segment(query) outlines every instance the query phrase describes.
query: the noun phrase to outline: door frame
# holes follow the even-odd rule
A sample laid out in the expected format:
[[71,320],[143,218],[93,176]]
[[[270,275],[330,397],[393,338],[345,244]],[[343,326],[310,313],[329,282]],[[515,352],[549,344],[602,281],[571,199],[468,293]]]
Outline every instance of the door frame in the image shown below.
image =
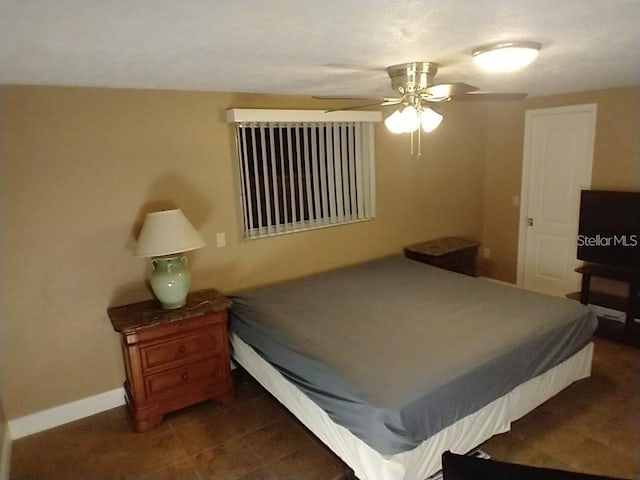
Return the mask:
[[590,114],[591,125],[590,132],[591,140],[588,153],[587,171],[585,177],[589,179],[589,184],[584,187],[590,188],[592,181],[592,174],[596,127],[597,109],[597,103],[525,110],[525,123],[523,157],[520,198],[519,227],[517,259],[517,285],[524,288],[527,229],[530,177],[532,151],[533,120],[538,116],[554,115],[572,113],[586,113]]

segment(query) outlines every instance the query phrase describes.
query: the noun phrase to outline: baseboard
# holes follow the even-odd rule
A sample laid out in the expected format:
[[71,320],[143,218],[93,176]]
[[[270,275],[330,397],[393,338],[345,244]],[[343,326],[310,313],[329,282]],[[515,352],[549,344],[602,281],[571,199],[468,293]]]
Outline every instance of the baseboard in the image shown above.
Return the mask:
[[123,405],[125,403],[124,392],[124,388],[122,387],[113,390],[58,406],[32,414],[14,419],[9,421],[9,430],[10,438],[14,440],[83,418],[113,408]]
[[516,284],[512,283],[496,279],[490,277],[482,276],[481,276],[477,278],[479,278],[490,281],[496,283],[513,287],[520,287]]
[[[621,311],[597,305],[593,304],[589,304],[589,308],[599,317],[603,317],[609,320],[616,321],[621,323],[625,323],[626,319],[626,312]],[[640,318],[635,317],[633,322],[640,323]]]
[[9,480],[10,464],[11,444],[12,440],[11,433],[7,425],[5,425],[5,431],[2,437],[2,443],[0,446],[0,480]]

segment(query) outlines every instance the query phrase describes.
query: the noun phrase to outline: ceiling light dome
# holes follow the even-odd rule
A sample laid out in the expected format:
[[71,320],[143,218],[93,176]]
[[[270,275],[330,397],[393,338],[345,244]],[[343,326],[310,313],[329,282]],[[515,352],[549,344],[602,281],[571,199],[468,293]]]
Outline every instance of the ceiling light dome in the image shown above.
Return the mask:
[[482,69],[493,72],[512,72],[523,68],[531,63],[535,60],[539,53],[541,46],[538,42],[527,41],[525,42],[508,42],[495,44],[482,47],[472,52],[474,62]]

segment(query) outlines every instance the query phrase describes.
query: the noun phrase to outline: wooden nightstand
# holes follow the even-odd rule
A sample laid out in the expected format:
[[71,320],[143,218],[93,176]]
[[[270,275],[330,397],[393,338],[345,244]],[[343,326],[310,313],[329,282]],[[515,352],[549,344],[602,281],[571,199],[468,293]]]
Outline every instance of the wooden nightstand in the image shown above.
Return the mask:
[[227,330],[227,311],[232,302],[212,288],[189,294],[186,306],[175,310],[165,310],[154,300],[110,308],[108,314],[114,329],[120,333],[127,377],[125,384],[126,400],[133,418],[135,430],[139,432],[151,429],[163,421],[164,414],[207,399],[216,399],[224,403],[231,402],[235,395],[231,376]]
[[476,276],[476,262],[477,250],[480,242],[465,239],[456,237],[444,237],[404,247],[404,254],[408,258],[449,270],[466,274],[472,276]]

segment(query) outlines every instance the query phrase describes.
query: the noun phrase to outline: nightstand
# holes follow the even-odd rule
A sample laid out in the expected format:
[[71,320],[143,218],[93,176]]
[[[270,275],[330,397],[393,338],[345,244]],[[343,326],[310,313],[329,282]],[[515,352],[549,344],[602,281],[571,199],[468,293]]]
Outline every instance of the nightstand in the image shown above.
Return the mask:
[[114,329],[120,333],[126,371],[125,391],[127,404],[134,421],[135,430],[139,432],[148,430],[161,423],[166,413],[209,399],[216,399],[226,404],[234,400],[234,389],[231,376],[227,328],[227,311],[232,302],[212,288],[190,293],[185,306],[175,310],[165,310],[154,300],[110,308],[108,314]]
[[476,262],[477,252],[480,242],[465,239],[456,237],[444,237],[404,247],[404,254],[408,258],[449,270],[465,274],[472,276],[476,276]]

